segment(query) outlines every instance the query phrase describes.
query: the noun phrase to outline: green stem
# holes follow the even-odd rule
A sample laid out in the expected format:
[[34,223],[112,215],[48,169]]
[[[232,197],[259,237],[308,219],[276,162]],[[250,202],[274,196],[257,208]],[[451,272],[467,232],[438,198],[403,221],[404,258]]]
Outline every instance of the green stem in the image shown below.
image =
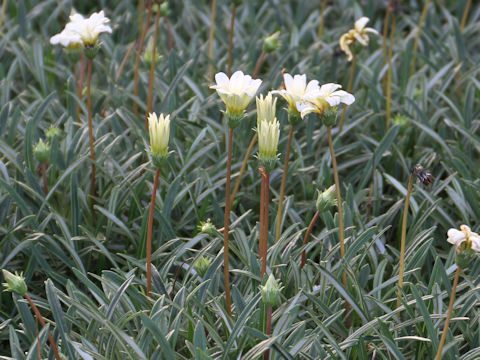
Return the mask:
[[93,212],[95,199],[95,186],[96,170],[96,166],[95,162],[96,160],[94,144],[93,125],[93,119],[91,97],[91,80],[93,60],[88,58],[87,73],[87,97],[88,119],[89,143],[91,162],[91,180],[90,199],[90,203],[92,212]]
[[407,222],[408,212],[410,197],[412,189],[413,177],[413,173],[410,173],[409,179],[405,201],[404,208],[402,223],[401,236],[400,250],[399,269],[399,274],[398,285],[399,289],[397,295],[397,309],[401,304],[401,290],[403,286],[404,267],[405,265],[404,261],[405,253],[406,232],[407,226]]
[[276,230],[275,237],[275,244],[279,240],[281,232],[282,224],[282,218],[283,204],[285,192],[286,181],[287,177],[289,160],[291,145],[293,137],[294,127],[295,126],[291,125],[288,139],[286,151],[284,164],[282,177],[280,189],[279,200],[277,214]]
[[151,297],[151,289],[152,285],[151,276],[151,265],[152,243],[152,235],[153,223],[155,204],[156,195],[160,170],[157,167],[155,174],[150,204],[150,208],[149,212],[147,232],[146,255],[146,264],[147,286],[147,297]]
[[450,297],[449,305],[447,315],[441,337],[438,349],[436,356],[436,360],[440,360],[442,356],[442,350],[445,342],[452,313],[453,307],[456,291],[457,286],[461,270],[461,267],[457,267],[453,283],[452,290]]
[[317,36],[319,41],[322,39],[324,27],[325,11],[327,3],[327,0],[322,0],[320,18],[320,20],[317,33],[319,35]]
[[227,165],[225,199],[224,229],[224,281],[226,297],[226,308],[228,315],[232,316],[231,307],[230,287],[229,272],[229,229],[230,221],[231,201],[230,197],[231,173],[231,168],[233,145],[233,130],[231,127],[229,130],[228,142]]

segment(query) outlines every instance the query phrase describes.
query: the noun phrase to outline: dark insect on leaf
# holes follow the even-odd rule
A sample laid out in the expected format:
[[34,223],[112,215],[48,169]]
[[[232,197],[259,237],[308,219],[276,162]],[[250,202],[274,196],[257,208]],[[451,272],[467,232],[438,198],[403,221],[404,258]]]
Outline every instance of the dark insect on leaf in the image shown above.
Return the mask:
[[415,165],[412,171],[424,185],[428,185],[434,182],[434,177],[429,173],[425,171],[422,165],[418,164],[416,165]]

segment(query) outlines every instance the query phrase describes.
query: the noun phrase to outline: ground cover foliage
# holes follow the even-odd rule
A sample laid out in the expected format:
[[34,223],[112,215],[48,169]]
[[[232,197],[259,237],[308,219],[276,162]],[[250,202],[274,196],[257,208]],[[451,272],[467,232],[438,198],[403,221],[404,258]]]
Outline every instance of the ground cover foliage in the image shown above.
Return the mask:
[[[54,358],[46,336],[50,330],[62,354],[69,359],[257,359],[268,349],[273,359],[427,359],[437,352],[449,301],[455,265],[455,248],[446,242],[446,231],[465,223],[478,232],[480,213],[479,118],[480,4],[472,2],[464,29],[460,25],[467,1],[431,1],[415,53],[412,48],[424,2],[400,1],[392,44],[391,119],[387,130],[385,83],[387,67],[382,50],[382,36],[370,36],[370,44],[358,54],[352,92],[357,100],[348,108],[343,130],[332,129],[342,188],[347,255],[340,260],[337,211],[324,212],[314,226],[309,244],[302,248],[303,235],[315,212],[316,189],[322,190],[333,184],[326,128],[311,114],[295,128],[283,210],[283,230],[278,243],[274,239],[276,209],[289,126],[283,100],[278,100],[277,117],[281,124],[280,159],[270,178],[270,223],[268,269],[283,285],[280,305],[273,309],[272,334],[265,336],[258,253],[260,180],[256,158],[250,159],[231,213],[230,256],[233,317],[226,313],[223,280],[223,235],[219,232],[199,233],[198,226],[209,217],[218,230],[223,226],[227,126],[221,115],[222,103],[210,86],[209,68],[226,72],[232,2],[217,0],[213,61],[208,60],[211,1],[169,2],[168,22],[162,18],[157,49],[162,57],[155,69],[153,111],[171,114],[170,158],[160,171],[153,230],[153,296],[148,300],[145,291],[145,252],[147,221],[154,171],[146,151],[149,133],[143,129],[148,89],[148,66],[142,62],[139,72],[139,96],[133,96],[134,52],[119,73],[124,56],[139,34],[136,1],[78,1],[3,1],[0,50],[0,268],[24,273],[28,290],[48,324],[41,330],[26,300],[6,292],[0,294],[0,354],[2,359],[36,359],[38,340],[42,358]],[[280,30],[280,48],[266,56],[258,76],[263,80],[259,94],[281,87],[283,67],[291,74],[305,73],[310,79],[347,85],[351,65],[339,50],[338,39],[362,16],[370,17],[370,26],[382,31],[388,2],[343,0],[326,3],[323,33],[319,36],[321,1],[242,1],[236,11],[232,69],[252,75],[266,36]],[[63,28],[73,5],[84,15],[103,9],[112,22],[113,34],[101,37],[103,44],[93,66],[92,87],[97,175],[97,194],[94,214],[89,207],[90,165],[85,97],[77,98],[72,64],[60,47],[51,46],[48,39]],[[480,357],[479,290],[480,261],[474,261],[461,273],[444,351],[444,359],[475,359]],[[400,307],[396,306],[401,223],[409,173],[418,162],[436,178],[430,186],[414,183],[410,203],[406,243],[405,274]],[[234,136],[232,178],[235,182],[256,123],[254,101]],[[52,124],[62,131],[52,142],[48,168],[48,194],[44,194],[33,147]],[[193,267],[203,255],[213,261],[202,278]],[[307,264],[300,270],[301,252],[307,248]],[[340,278],[346,270],[349,286],[345,289]],[[133,115],[133,101],[139,104],[140,116]],[[173,44],[169,51],[169,25]],[[352,305],[346,314],[345,301]],[[75,118],[78,103],[81,115]]]

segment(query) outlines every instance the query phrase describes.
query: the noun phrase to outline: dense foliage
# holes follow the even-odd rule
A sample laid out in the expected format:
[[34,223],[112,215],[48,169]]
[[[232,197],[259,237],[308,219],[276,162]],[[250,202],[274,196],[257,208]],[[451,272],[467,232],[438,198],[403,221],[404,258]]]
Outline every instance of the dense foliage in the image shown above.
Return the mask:
[[[223,234],[216,230],[201,232],[199,228],[208,218],[221,231],[224,215],[227,123],[222,115],[223,103],[211,88],[214,73],[227,70],[232,1],[217,0],[212,60],[208,58],[212,1],[170,1],[168,14],[160,20],[158,51],[161,57],[154,74],[153,111],[171,115],[170,156],[160,169],[153,228],[153,298],[147,298],[145,262],[148,212],[155,170],[146,151],[150,142],[144,126],[150,68],[147,60],[139,65],[139,96],[134,95],[135,43],[140,36],[137,1],[66,1],[4,0],[0,17],[0,269],[23,272],[31,296],[48,324],[42,329],[25,298],[4,291],[0,295],[0,354],[2,359],[54,358],[47,335],[50,330],[62,355],[69,359],[258,359],[269,349],[271,359],[430,359],[437,351],[450,297],[455,269],[455,247],[446,242],[446,230],[467,224],[475,231],[480,231],[480,51],[480,6],[479,2],[444,0],[430,2],[419,35],[418,49],[413,49],[425,1],[403,0],[389,18],[388,35],[395,17],[395,33],[384,43],[382,35],[388,1],[326,1],[323,31],[319,32],[322,1],[242,0],[235,12],[232,70],[252,74],[262,51],[264,38],[279,30],[280,47],[265,56],[257,77],[263,80],[259,92],[264,94],[283,85],[281,70],[347,86],[351,64],[339,47],[339,38],[363,15],[381,35],[370,35],[370,44],[358,53],[352,90],[357,100],[347,108],[344,129],[333,128],[333,140],[339,168],[345,225],[346,255],[340,260],[337,208],[321,213],[306,247],[302,247],[303,236],[315,212],[316,192],[334,184],[326,127],[311,113],[294,130],[283,210],[283,232],[275,243],[276,209],[289,128],[283,98],[278,100],[277,117],[280,122],[279,162],[270,175],[270,227],[268,249],[268,269],[282,285],[280,305],[273,307],[272,335],[265,335],[266,310],[260,292],[260,262],[258,257],[260,180],[255,146],[231,212],[230,263],[233,317],[226,313],[223,277]],[[77,96],[73,63],[60,46],[50,46],[49,38],[63,29],[73,6],[84,15],[103,9],[114,32],[101,35],[102,46],[92,66],[92,100],[97,172],[95,210],[90,209],[90,163],[86,96]],[[479,290],[480,261],[462,269],[444,350],[444,359],[476,359],[480,357]],[[418,162],[436,178],[431,186],[414,181],[407,222],[405,274],[400,307],[396,307],[402,213],[411,169]],[[254,100],[234,135],[232,177],[235,183],[256,123]],[[46,195],[34,147],[52,125],[61,133],[50,138]],[[391,44],[391,119],[386,123],[387,56]],[[464,28],[460,24],[466,6],[471,3]],[[300,270],[301,252],[306,248],[306,266]],[[195,266],[200,260],[207,270],[203,275]],[[346,271],[349,286],[343,287],[341,276]],[[134,115],[133,102],[138,103],[139,115]],[[147,36],[153,37],[153,18]],[[40,356],[35,342],[42,344]]]

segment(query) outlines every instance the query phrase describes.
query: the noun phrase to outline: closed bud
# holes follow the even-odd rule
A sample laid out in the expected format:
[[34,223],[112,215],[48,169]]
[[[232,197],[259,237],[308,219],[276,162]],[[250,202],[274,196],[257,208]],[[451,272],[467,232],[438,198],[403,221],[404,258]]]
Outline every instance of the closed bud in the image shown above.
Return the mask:
[[153,52],[154,38],[150,37],[145,48],[144,54],[143,57],[144,62],[149,68],[153,60],[155,60],[155,64],[155,65],[159,63],[162,57],[158,54],[158,48],[155,54],[155,59],[153,57]]
[[316,206],[317,210],[321,213],[329,210],[333,207],[337,205],[337,201],[335,192],[336,188],[334,184],[327,189],[321,193],[318,189],[317,191],[317,195]]
[[24,296],[27,292],[27,286],[25,282],[25,280],[22,275],[17,273],[14,274],[4,269],[2,271],[6,283],[3,283],[4,288],[5,286],[5,291],[10,291],[15,293],[21,296]]
[[204,234],[212,235],[215,233],[216,229],[214,225],[209,218],[208,220],[204,222],[200,222],[200,223],[197,227],[199,233]]
[[50,141],[52,141],[54,137],[59,137],[61,133],[60,129],[57,128],[52,125],[45,131],[45,134],[46,138]]
[[150,145],[150,151],[153,163],[156,168],[160,168],[162,163],[167,159],[169,154],[168,150],[168,146],[170,130],[170,115],[165,116],[161,113],[159,117],[154,113],[150,113],[148,120],[149,127]]
[[43,142],[41,138],[35,146],[33,150],[35,156],[40,163],[45,163],[48,161],[50,153],[50,147],[48,143]]
[[278,282],[271,273],[264,286],[260,286],[260,290],[262,298],[263,303],[268,307],[277,305],[280,301],[280,296],[282,288]]
[[167,16],[171,15],[171,12],[169,8],[168,3],[169,2],[165,1],[160,5],[160,12],[161,16],[165,17],[169,17]]
[[325,126],[334,126],[336,123],[337,114],[337,110],[336,106],[335,108],[331,107],[333,108],[328,108],[324,109],[323,113],[319,115],[321,117],[320,118]]
[[280,32],[277,31],[271,35],[265,38],[263,44],[263,50],[265,53],[269,53],[273,52],[279,48],[280,44],[279,40]]
[[205,275],[211,264],[212,260],[209,258],[203,256],[201,257],[200,257],[196,263],[195,262],[194,268],[200,277],[203,278]]

